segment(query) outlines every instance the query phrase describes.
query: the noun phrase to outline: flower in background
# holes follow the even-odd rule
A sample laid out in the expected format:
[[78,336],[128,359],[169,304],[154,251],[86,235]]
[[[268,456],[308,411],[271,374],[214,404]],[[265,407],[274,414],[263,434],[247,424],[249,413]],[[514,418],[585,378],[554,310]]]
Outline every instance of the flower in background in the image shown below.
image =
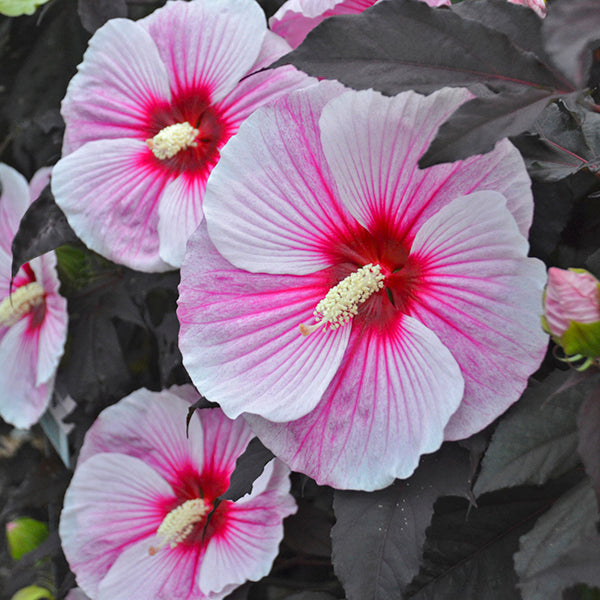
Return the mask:
[[119,263],[144,271],[168,270],[180,265],[188,238],[202,220],[202,201],[207,177],[218,160],[221,147],[236,132],[241,122],[257,107],[311,80],[290,66],[251,75],[289,50],[288,44],[267,29],[263,12],[254,0],[197,0],[170,2],[147,17],[136,22],[125,19],[112,19],[96,32],[63,101],[62,112],[66,125],[62,159],[55,165],[51,190],[74,230],[90,248]]
[[0,164],[0,361],[0,417],[16,427],[27,428],[36,423],[48,406],[52,394],[55,373],[64,348],[67,332],[67,302],[59,293],[60,284],[56,272],[56,259],[53,251],[34,259],[22,266],[11,283],[12,241],[18,229],[20,221],[32,201],[36,199],[49,180],[50,168],[44,168],[37,172],[29,186],[23,176],[7,165]]
[[[357,14],[374,5],[379,0],[287,0],[269,20],[269,25],[274,32],[283,38],[294,48],[300,45],[310,31],[327,18],[335,15],[350,14]],[[545,16],[546,9],[544,0],[508,0],[509,2],[526,6],[533,9],[540,16]],[[451,0],[421,0],[432,7],[451,6]]]
[[224,500],[215,508],[215,499],[226,491],[238,457],[242,454],[253,435],[244,420],[230,421],[218,408],[194,412],[186,438],[185,417],[191,402],[199,398],[191,385],[157,393],[140,389],[103,412],[87,433],[72,481],[66,493],[59,530],[65,554],[82,590],[94,600],[130,600],[137,597],[158,600],[220,600],[247,580],[258,580],[269,572],[283,534],[283,519],[297,510],[290,493],[289,469],[278,460],[271,461],[254,484],[251,493],[234,502]]
[[569,362],[584,359],[583,363],[579,368],[584,369],[600,358],[600,281],[584,269],[571,269],[567,270],[551,267],[548,272],[548,283],[544,298],[544,307],[545,313],[542,320],[544,328],[563,349]]
[[389,99],[373,91],[347,91],[338,83],[322,82],[255,113],[228,144],[209,181],[205,203],[206,223],[191,237],[179,284],[180,345],[185,365],[199,391],[233,417],[243,413],[262,442],[293,469],[309,474],[320,483],[342,488],[376,489],[413,473],[421,455],[436,450],[444,439],[461,439],[481,430],[516,401],[545,354],[548,338],[538,325],[546,270],[540,261],[527,257],[527,235],[533,210],[530,182],[518,151],[505,139],[489,154],[421,170],[416,166],[442,123],[471,95],[464,89],[444,89],[425,97],[410,91]]

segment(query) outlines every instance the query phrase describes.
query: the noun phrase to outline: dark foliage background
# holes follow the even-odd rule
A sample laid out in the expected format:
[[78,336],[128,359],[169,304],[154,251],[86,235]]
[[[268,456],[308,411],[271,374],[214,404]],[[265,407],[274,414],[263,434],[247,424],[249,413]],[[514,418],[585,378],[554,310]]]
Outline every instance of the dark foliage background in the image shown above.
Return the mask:
[[[335,491],[296,473],[291,480],[300,511],[286,521],[284,540],[270,576],[234,591],[230,600],[258,599],[279,600],[384,600],[406,598],[422,600],[600,600],[600,538],[598,531],[600,488],[600,374],[594,370],[581,374],[566,368],[552,349],[519,403],[482,433],[425,457],[411,478],[374,493]],[[443,127],[421,162],[422,167],[490,150],[498,139],[509,135],[522,153],[533,181],[535,209],[530,252],[550,266],[587,268],[600,278],[600,5],[597,0],[553,0],[543,21],[528,9],[499,0],[467,0],[443,11],[412,0],[393,0],[376,5],[360,15],[333,17],[316,28],[298,49],[281,59],[319,77],[337,78],[354,89],[375,88],[389,95],[411,88],[426,93],[446,85],[470,86],[477,98],[463,105]],[[15,267],[45,251],[57,248],[62,291],[68,300],[70,322],[67,346],[57,377],[56,397],[71,396],[77,404],[67,420],[74,425],[69,437],[71,458],[75,459],[86,431],[101,410],[141,386],[156,390],[189,381],[177,345],[178,326],[175,314],[179,273],[142,274],[110,262],[87,250],[75,237],[47,188],[25,216],[14,244]],[[37,169],[59,160],[63,133],[59,103],[93,32],[110,17],[143,17],[165,2],[148,0],[51,0],[32,16],[0,19],[0,159],[30,178]],[[32,583],[55,584],[57,598],[63,597],[74,584],[55,532],[63,496],[71,474],[37,427],[22,436],[0,421],[0,600],[9,600],[17,590]],[[49,523],[51,534],[43,545],[17,562],[8,557],[3,524],[23,514]],[[225,499],[243,495],[271,455],[257,442],[241,457]],[[279,1],[261,2],[268,16],[276,10]]]

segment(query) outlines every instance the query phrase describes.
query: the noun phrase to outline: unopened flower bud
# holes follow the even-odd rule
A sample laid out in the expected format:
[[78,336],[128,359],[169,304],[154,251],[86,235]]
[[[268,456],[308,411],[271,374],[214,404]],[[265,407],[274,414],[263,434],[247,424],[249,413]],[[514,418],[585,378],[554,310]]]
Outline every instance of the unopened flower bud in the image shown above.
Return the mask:
[[11,557],[15,560],[19,560],[23,555],[37,548],[48,536],[48,527],[44,523],[28,517],[22,517],[12,520],[6,524],[6,536]]
[[563,349],[567,356],[587,361],[588,365],[600,358],[600,281],[583,269],[566,269],[549,268],[547,286],[544,301],[545,314],[542,319],[544,328]]

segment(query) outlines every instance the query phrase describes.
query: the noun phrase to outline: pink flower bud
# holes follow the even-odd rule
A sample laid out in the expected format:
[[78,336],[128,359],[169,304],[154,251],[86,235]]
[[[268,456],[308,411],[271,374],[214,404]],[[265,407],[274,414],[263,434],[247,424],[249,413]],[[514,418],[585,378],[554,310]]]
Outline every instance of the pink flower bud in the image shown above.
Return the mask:
[[547,330],[562,347],[567,355],[580,355],[590,357],[600,357],[600,282],[588,272],[582,269],[574,269],[564,270],[553,267],[549,269],[547,286],[544,303],[545,308],[544,325]]

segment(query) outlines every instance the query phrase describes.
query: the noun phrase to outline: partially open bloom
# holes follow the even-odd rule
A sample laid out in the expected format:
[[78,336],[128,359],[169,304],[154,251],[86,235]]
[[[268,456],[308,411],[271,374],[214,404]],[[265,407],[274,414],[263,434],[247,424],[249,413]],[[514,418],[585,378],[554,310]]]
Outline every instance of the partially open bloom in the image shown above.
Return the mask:
[[595,359],[600,359],[600,282],[590,273],[582,269],[571,269],[567,270],[551,267],[548,272],[548,283],[544,298],[544,310],[543,325],[569,357],[586,359],[589,364]]
[[[300,44],[311,30],[327,18],[335,15],[352,14],[357,14],[374,5],[379,0],[287,0],[269,20],[269,24],[272,30],[283,38],[295,49]],[[546,11],[545,0],[507,0],[512,3],[527,6],[543,17]],[[451,6],[451,0],[421,0],[432,7]]]
[[199,397],[190,385],[157,393],[139,390],[105,410],[87,433],[73,478],[66,494],[59,530],[65,554],[82,590],[94,600],[129,600],[140,598],[156,600],[220,600],[247,580],[258,580],[269,572],[283,534],[283,519],[297,509],[290,493],[289,470],[278,460],[271,461],[253,485],[252,492],[235,502],[215,500],[226,491],[238,457],[242,454],[253,435],[243,420],[231,421],[217,408],[194,413],[186,438],[185,420],[188,406]]
[[471,95],[464,89],[444,89],[426,97],[409,91],[390,99],[372,91],[354,92],[332,82],[322,82],[255,113],[228,144],[208,184],[205,206],[206,222],[191,239],[182,269],[178,314],[181,323],[180,344],[186,366],[199,391],[233,417],[243,413],[262,441],[291,467],[335,487],[374,489],[411,474],[421,454],[435,451],[444,439],[460,439],[482,429],[517,400],[543,356],[548,339],[538,326],[545,272],[542,262],[527,257],[526,234],[531,223],[533,206],[528,176],[518,151],[505,139],[489,154],[421,170],[416,165],[443,121]]
[[195,0],[170,2],[147,17],[136,22],[125,19],[112,19],[96,32],[63,101],[62,112],[66,125],[63,156],[54,169],[52,191],[76,233],[90,248],[115,261],[143,271],[166,270],[180,265],[188,238],[202,220],[202,203],[206,179],[219,158],[220,147],[236,132],[241,122],[256,108],[310,80],[291,66],[254,74],[290,49],[281,38],[267,30],[264,14],[254,0]]
[[56,370],[63,352],[67,331],[67,302],[59,293],[60,284],[56,272],[56,259],[54,253],[48,253],[23,265],[11,283],[12,243],[22,217],[31,203],[39,194],[48,181],[50,169],[45,168],[37,172],[29,186],[23,176],[7,165],[0,164],[0,404],[0,417],[19,428],[27,428],[36,423],[45,410],[51,398]]

